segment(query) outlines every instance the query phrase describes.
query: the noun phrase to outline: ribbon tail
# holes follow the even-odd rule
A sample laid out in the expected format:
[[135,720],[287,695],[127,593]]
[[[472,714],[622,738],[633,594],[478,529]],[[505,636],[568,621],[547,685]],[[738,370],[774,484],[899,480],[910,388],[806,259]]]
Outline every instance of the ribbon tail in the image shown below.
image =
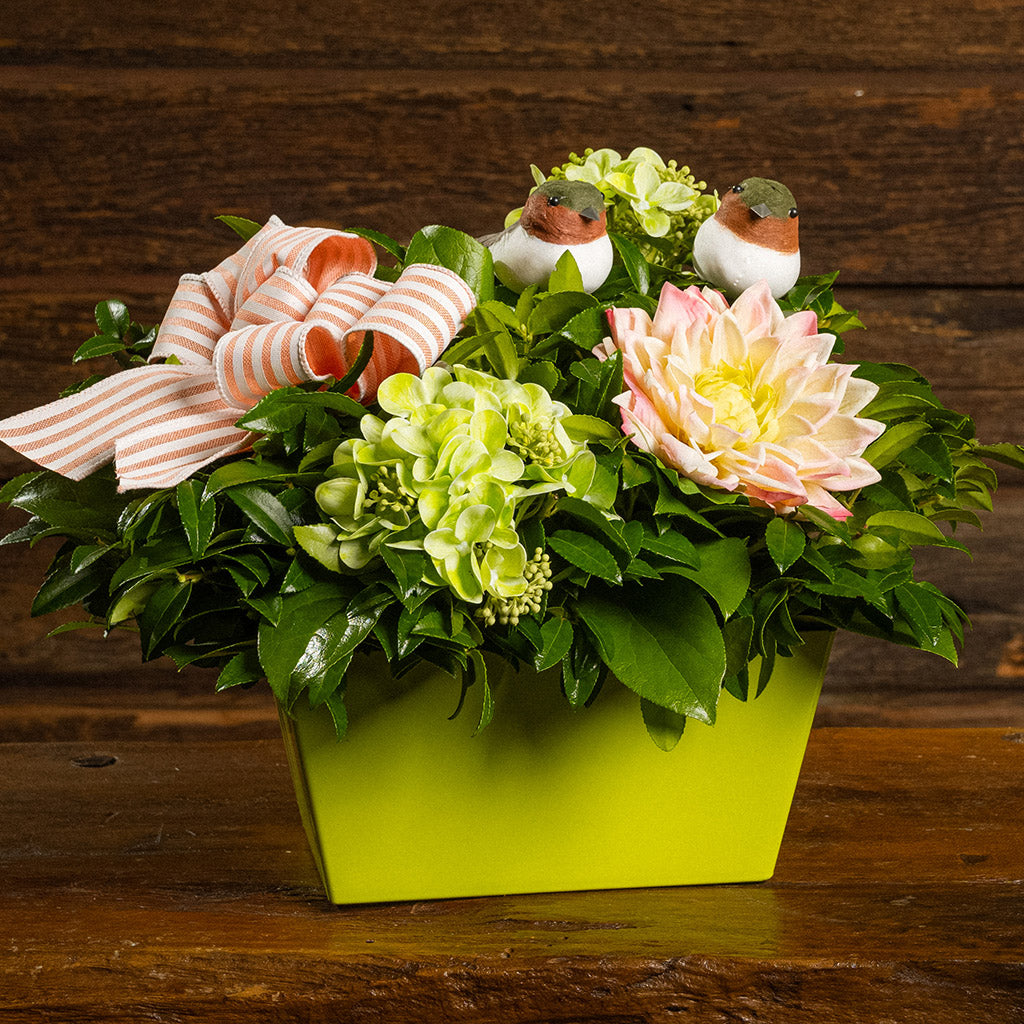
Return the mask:
[[146,488],[172,488],[215,460],[246,451],[250,448],[257,435],[235,426],[240,410],[222,407],[218,409],[188,414],[177,414],[160,424],[152,425],[120,438],[116,447],[115,466],[121,491]]
[[43,467],[75,480],[80,480],[113,458],[118,440],[126,434],[165,423],[170,410],[184,406],[196,411],[222,407],[212,371],[174,365],[153,365],[124,370],[79,392],[0,422],[0,440]]

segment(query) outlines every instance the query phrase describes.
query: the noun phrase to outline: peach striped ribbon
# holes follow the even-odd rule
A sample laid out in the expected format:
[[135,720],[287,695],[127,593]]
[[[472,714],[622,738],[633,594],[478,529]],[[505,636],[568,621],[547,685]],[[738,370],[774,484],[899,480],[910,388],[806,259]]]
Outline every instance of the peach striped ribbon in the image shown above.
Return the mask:
[[362,402],[372,401],[383,378],[401,370],[420,373],[438,358],[474,305],[473,292],[458,275],[440,266],[409,265],[394,284],[373,278],[376,262],[371,244],[358,236],[317,228],[291,228],[273,218],[237,252],[207,274],[183,276],[162,322],[149,365],[123,371],[76,394],[0,422],[0,439],[41,465],[78,480],[113,458],[122,490],[174,486],[211,461],[249,449],[256,435],[234,425],[241,414],[278,387],[345,376],[369,330],[375,332],[372,358],[352,392]]

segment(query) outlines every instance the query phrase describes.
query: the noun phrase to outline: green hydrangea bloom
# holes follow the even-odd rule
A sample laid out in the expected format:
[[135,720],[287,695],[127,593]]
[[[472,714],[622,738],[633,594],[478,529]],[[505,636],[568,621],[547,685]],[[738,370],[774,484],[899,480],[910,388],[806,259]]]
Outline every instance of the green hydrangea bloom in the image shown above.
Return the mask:
[[[360,423],[362,437],[345,440],[337,449],[326,479],[316,489],[316,500],[334,524],[309,533],[308,552],[333,568],[361,569],[379,553],[382,544],[424,550],[429,557],[428,582],[449,587],[462,601],[487,604],[489,621],[537,608],[545,577],[536,556],[528,557],[517,530],[518,522],[543,510],[536,498],[560,491],[586,500],[595,476],[596,460],[585,444],[571,439],[560,422],[571,412],[539,385],[500,379],[460,365],[451,371],[432,366],[420,377],[398,373],[383,382],[377,396],[383,416],[365,414]],[[335,530],[329,543],[324,543],[324,529]],[[306,534],[300,529],[296,534],[301,544]]]

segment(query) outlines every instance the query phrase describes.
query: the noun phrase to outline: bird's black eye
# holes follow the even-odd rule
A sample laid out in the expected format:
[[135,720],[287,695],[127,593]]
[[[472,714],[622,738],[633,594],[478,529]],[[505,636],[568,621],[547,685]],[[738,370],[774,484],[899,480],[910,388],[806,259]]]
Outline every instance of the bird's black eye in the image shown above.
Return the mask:
[[549,196],[547,200],[547,206],[558,206],[561,202],[561,198],[557,196]]
[[790,218],[797,218],[798,214],[798,211],[796,207],[794,207],[789,210],[789,214],[788,214]]
[[743,184],[739,184],[733,186],[730,191],[734,193],[740,193],[745,190]]

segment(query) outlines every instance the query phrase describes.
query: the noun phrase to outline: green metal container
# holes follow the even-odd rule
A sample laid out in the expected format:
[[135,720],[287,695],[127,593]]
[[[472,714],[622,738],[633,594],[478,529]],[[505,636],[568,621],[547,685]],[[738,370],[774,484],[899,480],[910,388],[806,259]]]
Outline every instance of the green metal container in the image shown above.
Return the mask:
[[330,901],[341,904],[535,892],[757,881],[773,873],[822,682],[833,634],[815,632],[793,658],[779,658],[766,692],[745,704],[723,693],[714,728],[690,720],[678,745],[669,753],[658,748],[646,734],[636,694],[610,679],[591,708],[574,712],[562,696],[558,671],[517,673],[495,661],[488,676],[497,706],[492,724],[474,737],[477,714],[468,705],[457,719],[447,720],[458,701],[459,683],[427,665],[399,681],[391,680],[382,658],[358,657],[349,673],[350,733],[339,743],[327,711],[296,707],[294,718],[282,713],[283,732],[304,825]]

